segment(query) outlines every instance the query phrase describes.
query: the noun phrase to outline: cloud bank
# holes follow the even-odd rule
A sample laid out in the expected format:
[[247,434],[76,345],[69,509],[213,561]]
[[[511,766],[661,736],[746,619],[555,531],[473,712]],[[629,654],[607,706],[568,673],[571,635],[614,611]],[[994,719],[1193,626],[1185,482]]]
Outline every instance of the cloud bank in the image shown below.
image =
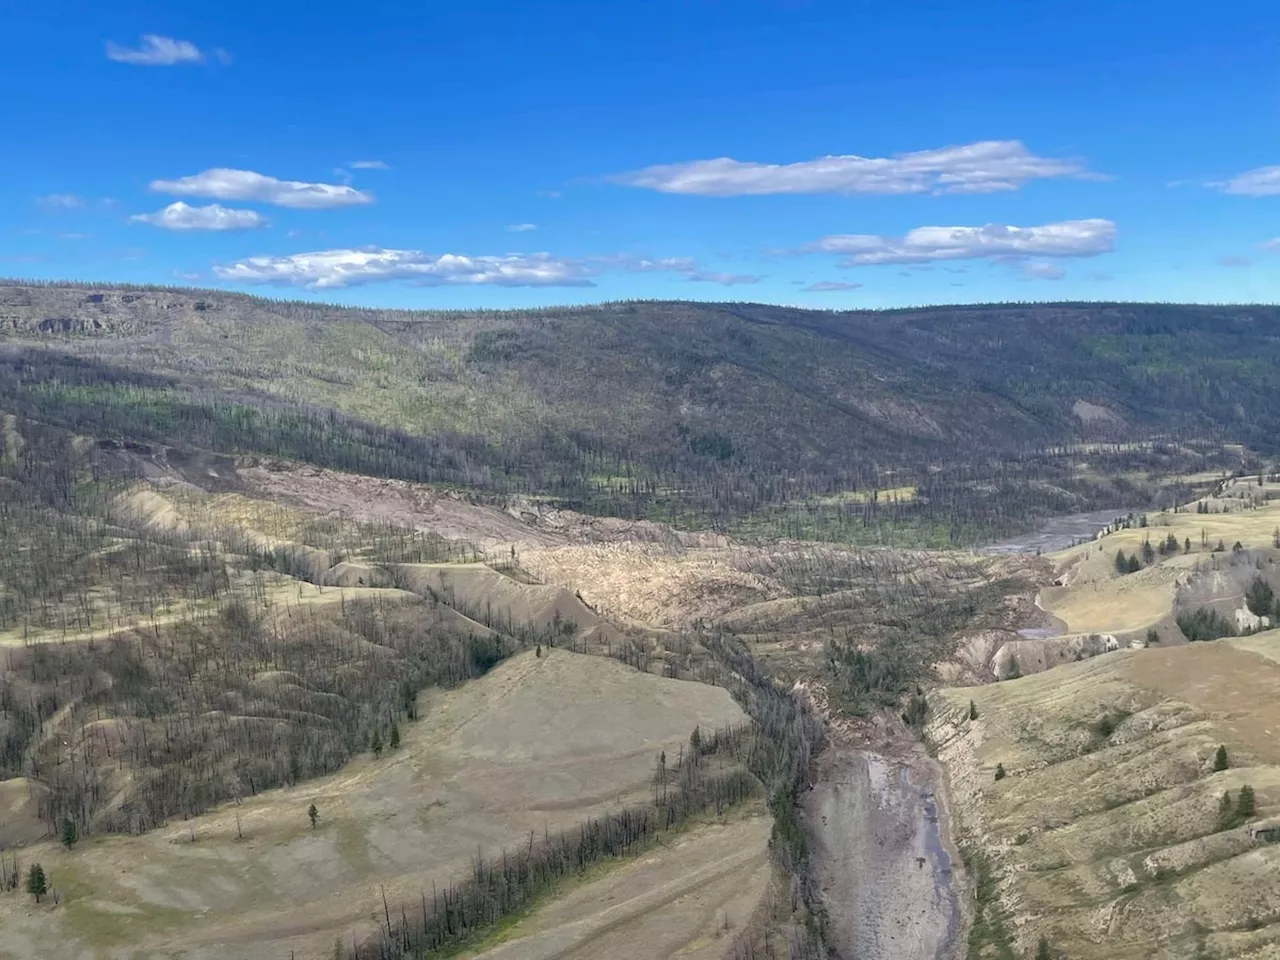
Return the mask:
[[251,171],[225,168],[215,168],[175,180],[154,180],[149,186],[153,191],[182,196],[193,196],[241,202],[255,201],[292,209],[322,209],[343,207],[373,203],[373,194],[346,185],[282,180]]
[[595,286],[595,278],[607,271],[672,273],[687,281],[714,283],[726,286],[752,284],[762,279],[756,275],[716,272],[702,269],[693,258],[644,259],[625,254],[582,258],[559,258],[546,253],[470,256],[458,254],[431,254],[417,250],[368,247],[335,249],[289,255],[250,257],[212,268],[219,279],[240,284],[267,284],[315,289],[334,289],[381,282],[405,281],[424,286],[584,287]]
[[831,156],[788,164],[745,162],[726,157],[653,166],[608,178],[616,183],[667,193],[725,197],[732,196],[786,194],[902,195],[906,194],[983,193],[1016,190],[1030,180],[1061,177],[1096,178],[1077,160],[1045,158],[1032,154],[1020,140],[987,141],[902,154],[884,158],[870,158],[853,155]]
[[806,247],[807,251],[843,255],[842,264],[848,266],[892,264],[912,264],[971,259],[1020,259],[1034,257],[1081,257],[1101,254],[1113,250],[1116,228],[1112,221],[1103,219],[1084,219],[1025,227],[996,224],[980,226],[926,226],[917,228],[900,237],[859,234],[829,235]]
[[364,249],[336,249],[276,257],[253,257],[213,268],[221,280],[250,284],[271,284],[306,287],[312,289],[334,289],[378,282],[405,280],[426,286],[485,285],[513,287],[528,286],[593,286],[591,270],[581,262],[555,258],[545,253],[473,257],[453,254],[431,255],[421,251],[372,247]]

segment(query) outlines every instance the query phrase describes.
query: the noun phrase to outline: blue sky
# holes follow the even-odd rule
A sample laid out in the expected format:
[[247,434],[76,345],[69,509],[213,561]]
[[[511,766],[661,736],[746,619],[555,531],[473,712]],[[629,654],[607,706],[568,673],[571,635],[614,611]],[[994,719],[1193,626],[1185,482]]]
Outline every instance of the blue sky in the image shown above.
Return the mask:
[[1115,299],[1280,301],[1280,3],[1246,0],[1216,6],[1172,0],[947,0],[688,0],[428,3],[222,2],[211,4],[53,0],[9,9],[0,39],[0,87],[7,92],[0,170],[0,275],[187,284],[381,306],[511,306],[641,297],[764,301],[839,308],[1001,300]]

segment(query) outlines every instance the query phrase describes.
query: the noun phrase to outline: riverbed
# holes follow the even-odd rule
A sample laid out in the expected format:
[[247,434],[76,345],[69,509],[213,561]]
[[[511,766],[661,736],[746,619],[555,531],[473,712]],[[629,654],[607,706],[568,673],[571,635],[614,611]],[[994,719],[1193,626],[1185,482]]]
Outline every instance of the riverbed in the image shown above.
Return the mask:
[[981,552],[991,554],[1032,553],[1039,552],[1046,553],[1065,549],[1080,541],[1093,539],[1097,532],[1127,511],[1122,508],[1110,509],[1058,516],[1045,519],[1032,532],[982,547]]
[[814,868],[830,919],[829,940],[839,958],[863,960],[950,960],[959,955],[963,923],[961,870],[954,862],[949,836],[942,774],[937,764],[917,744],[898,755],[834,744],[823,758],[821,772],[805,803],[805,816],[811,838]]

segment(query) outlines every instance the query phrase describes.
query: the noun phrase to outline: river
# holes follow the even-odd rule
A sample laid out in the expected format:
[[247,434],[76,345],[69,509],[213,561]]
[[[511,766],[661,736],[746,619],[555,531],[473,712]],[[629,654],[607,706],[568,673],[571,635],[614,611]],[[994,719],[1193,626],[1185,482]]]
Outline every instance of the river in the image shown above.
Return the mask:
[[1038,551],[1045,553],[1065,549],[1079,541],[1093,538],[1096,533],[1119,516],[1124,516],[1128,512],[1125,507],[1052,517],[1042,520],[1034,530],[1020,536],[988,545],[980,549],[985,554],[1034,553]]

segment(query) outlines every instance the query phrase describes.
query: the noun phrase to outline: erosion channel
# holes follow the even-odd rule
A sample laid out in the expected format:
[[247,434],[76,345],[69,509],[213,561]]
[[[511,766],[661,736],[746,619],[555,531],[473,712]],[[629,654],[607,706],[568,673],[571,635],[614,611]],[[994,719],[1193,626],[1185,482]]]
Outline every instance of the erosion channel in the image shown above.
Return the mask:
[[943,772],[919,745],[880,750],[836,744],[828,749],[804,806],[813,846],[814,867],[829,917],[829,939],[838,956],[847,960],[949,960],[958,955],[964,925],[963,874],[951,845]]

